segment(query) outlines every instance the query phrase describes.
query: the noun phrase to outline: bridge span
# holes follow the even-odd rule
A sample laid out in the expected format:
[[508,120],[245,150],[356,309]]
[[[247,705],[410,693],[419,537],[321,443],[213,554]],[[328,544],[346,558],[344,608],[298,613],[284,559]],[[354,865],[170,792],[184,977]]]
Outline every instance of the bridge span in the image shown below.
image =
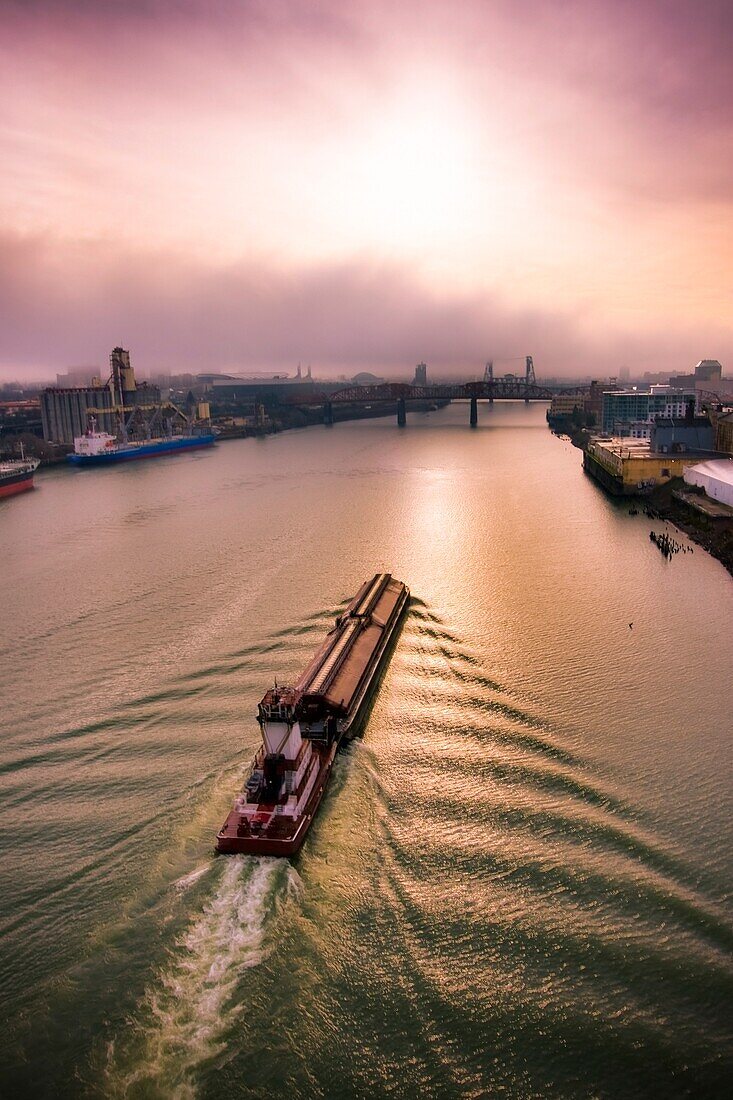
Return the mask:
[[405,426],[407,401],[418,400],[423,402],[465,400],[470,402],[470,422],[473,427],[478,423],[478,400],[484,400],[492,403],[496,400],[550,401],[557,388],[551,389],[519,376],[512,376],[459,383],[450,383],[431,385],[390,382],[367,386],[349,386],[335,392],[327,393],[315,390],[308,394],[291,398],[289,403],[301,405],[322,405],[324,409],[324,423],[333,423],[333,406],[341,404],[358,404],[371,405],[381,402],[397,403],[397,424]]

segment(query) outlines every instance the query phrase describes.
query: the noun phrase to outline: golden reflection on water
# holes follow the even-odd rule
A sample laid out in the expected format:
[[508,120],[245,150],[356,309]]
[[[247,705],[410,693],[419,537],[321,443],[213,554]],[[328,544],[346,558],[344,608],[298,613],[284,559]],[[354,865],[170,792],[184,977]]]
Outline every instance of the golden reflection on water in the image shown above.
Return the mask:
[[[0,597],[7,621],[24,626],[0,637],[6,687],[0,732],[6,889],[1,904],[3,1000],[13,1017],[0,1042],[19,1089],[40,1091],[82,1080],[93,1093],[130,1083],[130,1095],[169,1095],[172,1082],[194,1094],[380,1095],[398,1084],[404,1095],[673,1095],[714,1095],[725,1074],[729,1049],[724,1010],[731,997],[730,840],[731,587],[723,569],[701,552],[666,562],[648,541],[648,520],[607,499],[582,473],[579,455],[545,430],[542,408],[496,405],[469,431],[465,406],[409,417],[406,430],[378,420],[226,444],[209,453],[149,463],[145,469],[40,475],[38,491],[0,514]],[[254,706],[274,675],[286,679],[302,668],[344,600],[378,567],[407,580],[415,598],[364,733],[339,756],[329,794],[295,867],[297,890],[252,868],[210,859],[213,839],[257,741]],[[242,952],[229,931],[241,911]],[[22,1053],[31,1038],[37,1055],[31,1070]]]

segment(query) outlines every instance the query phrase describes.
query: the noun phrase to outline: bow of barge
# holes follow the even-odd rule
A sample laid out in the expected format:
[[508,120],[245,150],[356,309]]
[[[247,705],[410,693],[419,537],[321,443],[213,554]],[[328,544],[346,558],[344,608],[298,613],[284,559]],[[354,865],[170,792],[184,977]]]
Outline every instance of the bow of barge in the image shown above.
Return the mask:
[[388,648],[409,601],[409,588],[389,574],[377,574],[363,584],[294,685],[269,689],[259,704],[257,717],[263,742],[255,757],[246,784],[217,837],[217,851],[289,856],[299,850],[323,796],[340,742],[357,731],[386,660]]

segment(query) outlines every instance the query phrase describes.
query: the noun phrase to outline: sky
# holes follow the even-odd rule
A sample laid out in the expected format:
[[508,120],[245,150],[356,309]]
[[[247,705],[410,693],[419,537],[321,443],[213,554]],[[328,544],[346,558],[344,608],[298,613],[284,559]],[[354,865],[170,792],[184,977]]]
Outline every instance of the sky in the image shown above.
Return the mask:
[[366,370],[407,378],[422,359],[435,374],[475,377],[489,358],[512,371],[512,358],[532,353],[539,377],[690,369],[700,358],[716,358],[733,374],[733,8],[728,0],[299,0],[0,0],[0,380],[46,378],[73,366],[104,365],[113,345],[128,347],[138,372],[295,370],[299,361],[323,376]]

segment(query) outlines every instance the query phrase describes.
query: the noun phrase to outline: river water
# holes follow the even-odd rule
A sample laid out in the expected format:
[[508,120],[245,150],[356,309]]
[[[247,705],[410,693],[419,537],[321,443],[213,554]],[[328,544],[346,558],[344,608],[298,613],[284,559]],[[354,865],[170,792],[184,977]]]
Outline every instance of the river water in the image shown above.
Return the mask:
[[[722,566],[699,549],[665,560],[648,536],[652,521],[611,500],[582,472],[580,452],[547,432],[543,407],[496,403],[471,431],[465,405],[409,416],[403,431],[389,419],[314,428],[109,470],[41,471],[37,490],[0,505],[0,930],[2,1095],[146,1097],[556,1097],[723,1096],[730,1082],[733,967],[731,732],[733,709],[733,584]],[[269,684],[297,674],[364,577],[388,569],[411,586],[413,603],[363,736],[340,754],[330,790],[301,853],[293,862],[213,855],[213,843],[258,741],[255,706]]]

